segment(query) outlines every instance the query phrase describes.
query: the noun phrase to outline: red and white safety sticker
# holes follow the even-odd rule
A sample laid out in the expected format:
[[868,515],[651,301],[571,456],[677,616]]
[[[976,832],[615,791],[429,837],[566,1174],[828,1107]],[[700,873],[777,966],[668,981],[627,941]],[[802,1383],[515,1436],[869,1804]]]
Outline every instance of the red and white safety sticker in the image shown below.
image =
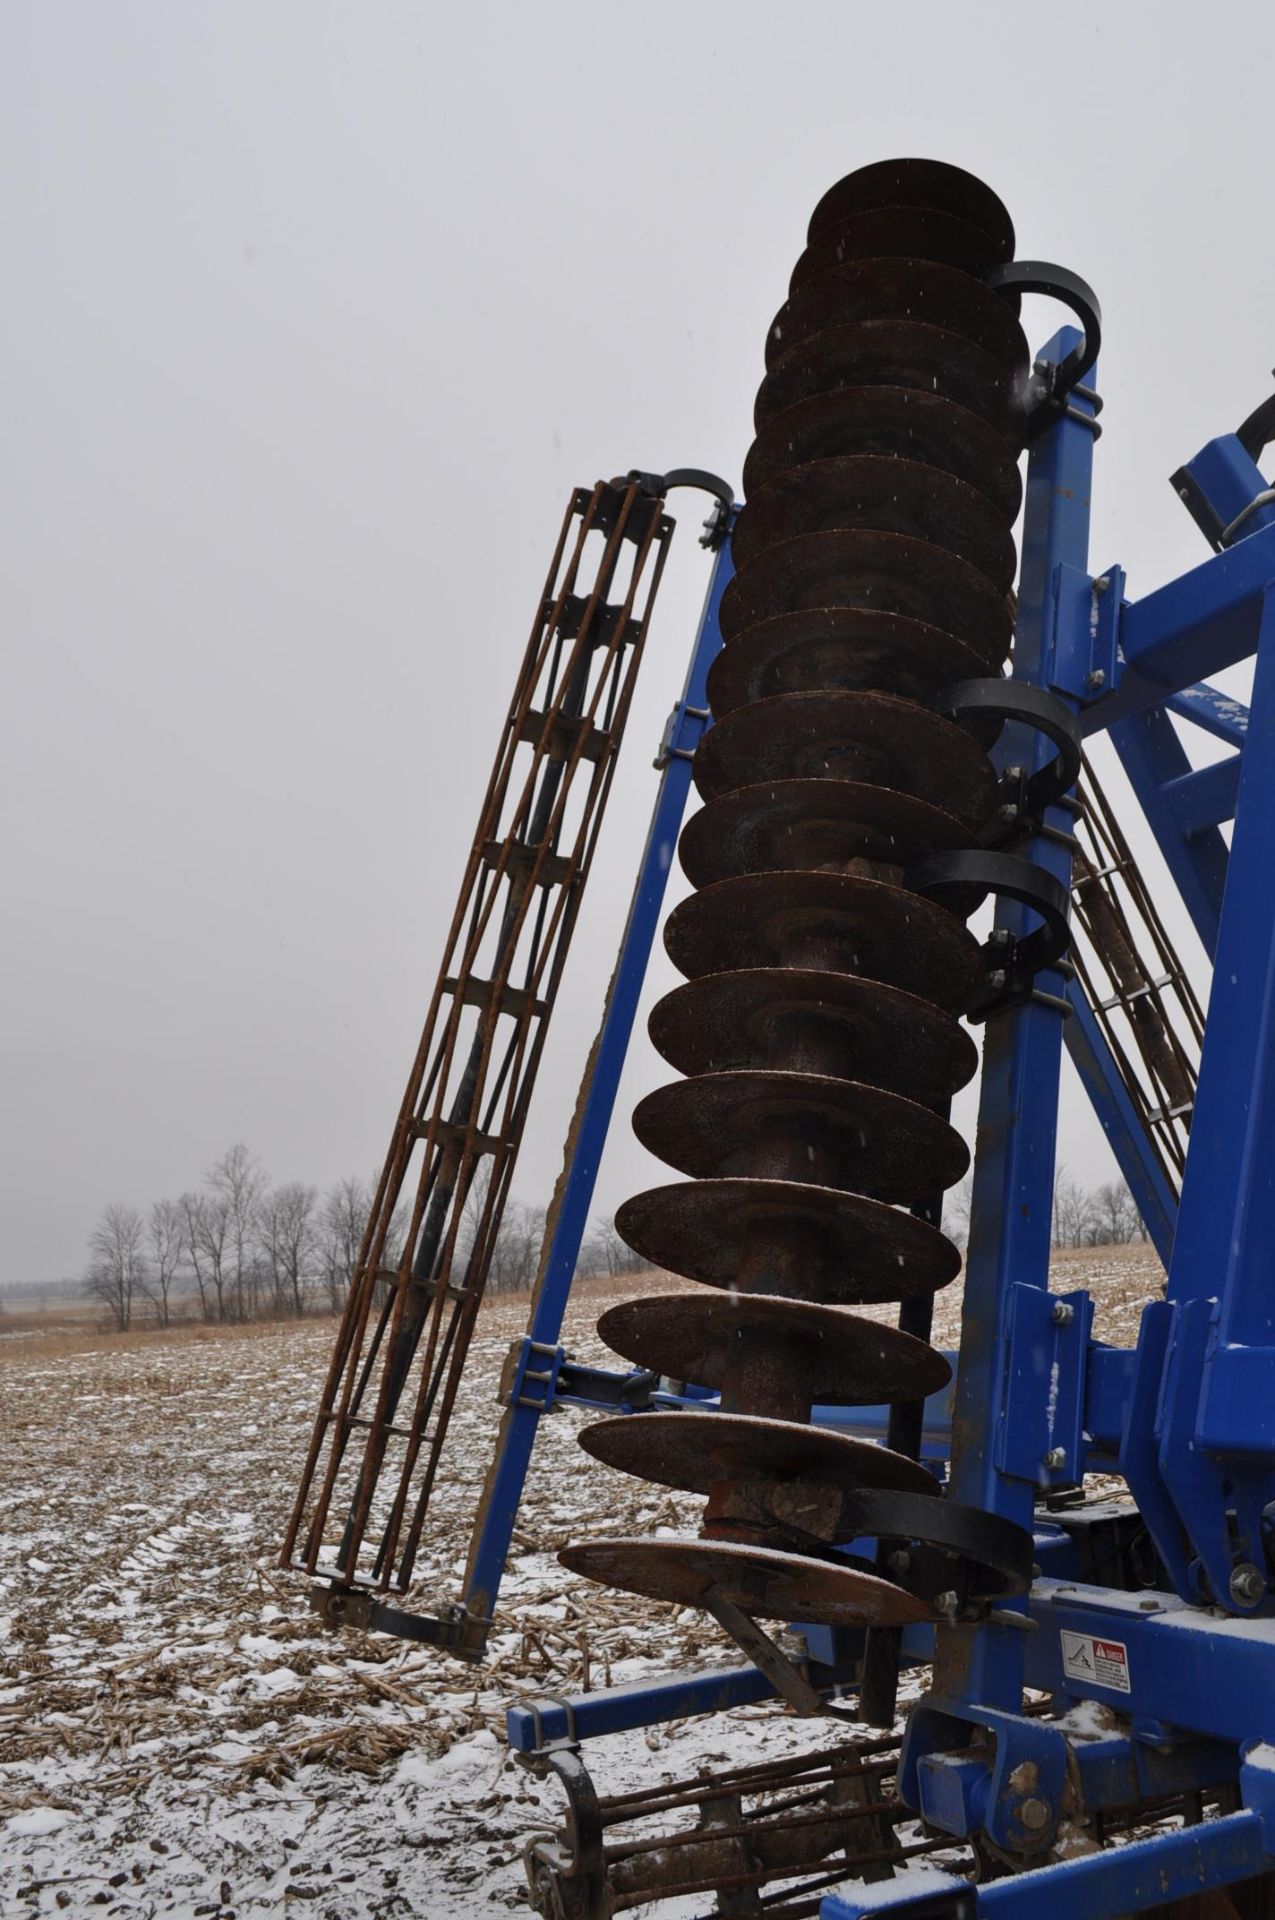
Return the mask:
[[1068,1678],[1126,1693],[1131,1691],[1127,1644],[1064,1630],[1060,1635],[1063,1669]]

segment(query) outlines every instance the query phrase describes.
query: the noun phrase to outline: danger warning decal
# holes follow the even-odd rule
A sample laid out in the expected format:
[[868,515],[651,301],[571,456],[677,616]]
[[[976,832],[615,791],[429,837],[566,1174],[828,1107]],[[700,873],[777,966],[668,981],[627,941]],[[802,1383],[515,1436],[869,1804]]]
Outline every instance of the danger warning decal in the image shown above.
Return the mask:
[[1088,1636],[1064,1630],[1060,1633],[1064,1673],[1071,1679],[1127,1693],[1131,1691],[1127,1647],[1125,1643]]

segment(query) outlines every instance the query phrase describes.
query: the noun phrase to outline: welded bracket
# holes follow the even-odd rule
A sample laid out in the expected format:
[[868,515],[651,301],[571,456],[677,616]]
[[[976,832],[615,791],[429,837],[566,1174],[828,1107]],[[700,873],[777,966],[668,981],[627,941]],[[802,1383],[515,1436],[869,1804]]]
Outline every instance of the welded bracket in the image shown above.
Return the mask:
[[1271,1410],[1275,1387],[1275,1349],[1223,1342],[1219,1331],[1220,1305],[1216,1299],[1198,1297],[1174,1303],[1152,1302],[1144,1309],[1120,1465],[1181,1597],[1195,1602],[1211,1600],[1236,1613],[1250,1615],[1270,1607],[1265,1518],[1275,1472],[1275,1424]]
[[1087,706],[1116,690],[1120,669],[1119,633],[1126,579],[1124,570],[1115,564],[1094,577],[1079,567],[1064,563],[1056,567],[1053,580],[1054,618],[1046,684],[1056,692],[1065,694]]
[[710,710],[705,706],[695,706],[681,700],[670,712],[652,764],[655,769],[661,771],[676,759],[692,761],[697,746],[710,722]]
[[529,1408],[543,1414],[560,1402],[624,1412],[645,1412],[669,1398],[658,1392],[659,1376],[650,1370],[637,1368],[623,1371],[588,1366],[573,1359],[561,1345],[536,1341],[528,1335],[511,1344],[501,1375],[497,1398],[503,1406]]
[[562,1367],[566,1357],[565,1348],[525,1338],[512,1344],[503,1369],[498,1394],[501,1405],[529,1407],[544,1413],[553,1404]]
[[1093,1304],[1085,1289],[1055,1296],[1036,1286],[1019,1283],[1010,1288],[1002,1409],[996,1437],[996,1466],[1005,1475],[1051,1490],[1076,1483],[1084,1473],[1084,1412],[1089,1338],[1093,1319]]
[[1209,543],[1219,553],[1237,541],[1275,522],[1275,496],[1255,462],[1262,449],[1263,426],[1252,443],[1246,443],[1244,426],[1237,433],[1220,436],[1211,441],[1171,476],[1171,484]]
[[1062,1809],[1069,1764],[1068,1742],[1063,1732],[1043,1722],[980,1706],[972,1708],[931,1695],[913,1712],[904,1741],[899,1770],[900,1797],[938,1830],[963,1837],[983,1830],[996,1846],[1021,1856],[1049,1845]]

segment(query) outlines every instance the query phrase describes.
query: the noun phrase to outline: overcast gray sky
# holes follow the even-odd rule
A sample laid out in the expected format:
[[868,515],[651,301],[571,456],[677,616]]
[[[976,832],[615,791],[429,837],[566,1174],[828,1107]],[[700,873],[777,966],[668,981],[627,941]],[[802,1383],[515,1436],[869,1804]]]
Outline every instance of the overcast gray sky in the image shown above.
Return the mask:
[[[504,704],[569,488],[632,465],[706,464],[738,479],[766,333],[816,199],[850,167],[901,152],[945,157],[981,173],[1011,206],[1022,253],[1068,262],[1098,287],[1107,323],[1093,561],[1124,563],[1135,596],[1206,554],[1165,480],[1175,466],[1263,398],[1275,358],[1275,254],[1270,235],[1269,84],[1275,32],[1269,7],[761,4],[436,6],[396,1],[9,1],[0,12],[0,203],[3,249],[0,565],[5,643],[5,886],[3,1282],[78,1272],[100,1207],[180,1191],[236,1138],[260,1152],[274,1178],[324,1181],[380,1163],[419,1028]],[[680,681],[706,574],[685,497],[617,789],[516,1183],[528,1199],[546,1195],[616,939],[654,785],[650,753]],[[631,1141],[625,1120],[607,1157],[600,1198],[609,1207],[659,1173]],[[1081,1172],[1105,1178],[1101,1143],[1069,1100],[1062,1151]],[[641,1040],[621,1107],[667,1072]],[[1043,339],[1059,316],[1035,301],[1028,331]]]

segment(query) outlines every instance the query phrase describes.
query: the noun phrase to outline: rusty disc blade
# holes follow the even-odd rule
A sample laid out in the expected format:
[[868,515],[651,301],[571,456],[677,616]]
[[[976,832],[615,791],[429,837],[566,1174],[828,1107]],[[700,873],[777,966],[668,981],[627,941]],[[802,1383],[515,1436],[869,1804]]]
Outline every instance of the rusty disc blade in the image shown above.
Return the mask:
[[767,420],[744,461],[744,493],[749,502],[777,477],[805,464],[847,457],[876,456],[902,458],[954,475],[989,500],[1007,534],[1021,505],[1022,481],[1012,444],[977,415],[934,392],[881,385],[845,388],[802,401]]
[[916,321],[960,335],[992,356],[1004,369],[1021,376],[1029,366],[1029,346],[1017,317],[1017,304],[966,273],[933,262],[897,257],[851,261],[813,277],[788,299],[773,321],[765,344],[767,368],[808,337],[835,327],[876,320]]
[[953,722],[909,701],[882,693],[818,691],[781,694],[724,716],[704,735],[695,754],[692,778],[704,800],[774,781],[827,779],[888,788],[946,811],[973,833],[984,823],[996,802],[997,782],[990,760],[970,735]]
[[735,565],[743,569],[769,547],[804,533],[861,529],[890,532],[933,543],[977,568],[1003,594],[1012,584],[1016,566],[1015,547],[1005,520],[985,494],[938,468],[896,455],[870,454],[824,459],[788,469],[751,497],[739,515],[732,538]]
[[968,845],[968,833],[954,816],[926,802],[888,788],[834,779],[779,780],[742,788],[706,803],[686,824],[678,846],[686,877],[698,888],[738,874],[811,868],[832,871],[862,870],[855,862],[902,870],[930,853]]
[[979,228],[997,248],[1000,258],[1007,260],[1013,257],[1015,238],[1013,224],[1004,203],[980,178],[953,164],[920,157],[904,157],[876,162],[851,171],[825,192],[810,217],[807,232],[811,240],[855,213],[917,206],[944,212]]
[[[777,694],[815,690],[882,691],[922,703],[953,682],[987,674],[986,661],[978,652],[948,634],[916,620],[868,608],[850,607],[806,610],[775,616],[741,632],[715,656],[707,678],[710,707],[718,721],[738,708]],[[1002,722],[991,721],[967,728],[985,749],[996,742]]]
[[770,419],[814,395],[877,385],[934,392],[976,414],[1017,448],[1023,443],[1023,379],[981,348],[947,329],[915,321],[875,320],[828,328],[804,338],[775,361],[760,384],[754,407],[754,426],[759,431]]
[[777,1296],[695,1291],[669,1295],[646,1295],[608,1309],[598,1320],[598,1334],[616,1353],[659,1374],[716,1391],[722,1387],[732,1343],[740,1331],[756,1332],[781,1344],[802,1343],[812,1405],[873,1405],[925,1399],[948,1384],[952,1371],[941,1353],[896,1328],[855,1315],[844,1308]]
[[580,1445],[591,1456],[616,1469],[659,1484],[697,1494],[707,1494],[714,1482],[726,1478],[805,1480],[847,1489],[876,1488],[938,1496],[938,1483],[922,1465],[890,1450],[828,1428],[755,1416],[669,1410],[647,1417],[622,1416],[593,1424],[579,1434]]
[[854,213],[822,227],[817,237],[809,241],[791,273],[790,288],[794,293],[819,275],[853,260],[897,257],[933,261],[980,279],[1011,257],[1003,252],[996,239],[968,220],[939,209],[907,206],[875,208]]
[[829,1625],[903,1625],[932,1617],[924,1603],[888,1581],[848,1565],[774,1549],[712,1542],[629,1539],[582,1544],[563,1549],[558,1555],[561,1565],[594,1581],[675,1605],[706,1606],[715,1592],[753,1617],[801,1621]]
[[701,890],[679,903],[666,922],[664,939],[669,958],[686,978],[756,967],[812,967],[886,981],[958,1013],[969,1005],[984,977],[980,946],[956,917],[935,903],[886,883],[854,876],[810,871],[741,876]]
[[920,1204],[936,1191],[957,1184],[969,1167],[969,1152],[959,1133],[928,1108],[878,1087],[813,1072],[734,1070],[676,1081],[653,1091],[638,1102],[631,1124],[641,1144],[666,1163],[694,1178],[750,1177],[801,1180],[803,1172],[818,1183],[905,1205]]
[[879,1087],[931,1106],[948,1099],[971,1079],[979,1061],[976,1043],[954,1018],[920,997],[850,975],[795,969],[757,969],[711,975],[675,988],[654,1007],[648,1023],[650,1037],[662,1056],[682,1075],[813,1065],[815,1053],[823,1054],[823,1071]]
[[[767,1294],[848,1306],[878,1304],[932,1293],[949,1284],[960,1270],[960,1254],[946,1236],[922,1220],[877,1201],[812,1185],[778,1181],[728,1179],[661,1186],[628,1199],[617,1212],[616,1223],[623,1240],[657,1267],[720,1289],[735,1288],[745,1256],[761,1275]],[[767,1265],[765,1251],[769,1243],[774,1252]]]
[[803,535],[771,548],[733,578],[723,596],[720,613],[723,637],[727,644],[748,628],[780,615],[808,609],[859,608],[906,616],[957,638],[978,654],[988,671],[998,673],[1012,639],[1010,604],[978,570],[930,543],[890,533],[833,531]]

